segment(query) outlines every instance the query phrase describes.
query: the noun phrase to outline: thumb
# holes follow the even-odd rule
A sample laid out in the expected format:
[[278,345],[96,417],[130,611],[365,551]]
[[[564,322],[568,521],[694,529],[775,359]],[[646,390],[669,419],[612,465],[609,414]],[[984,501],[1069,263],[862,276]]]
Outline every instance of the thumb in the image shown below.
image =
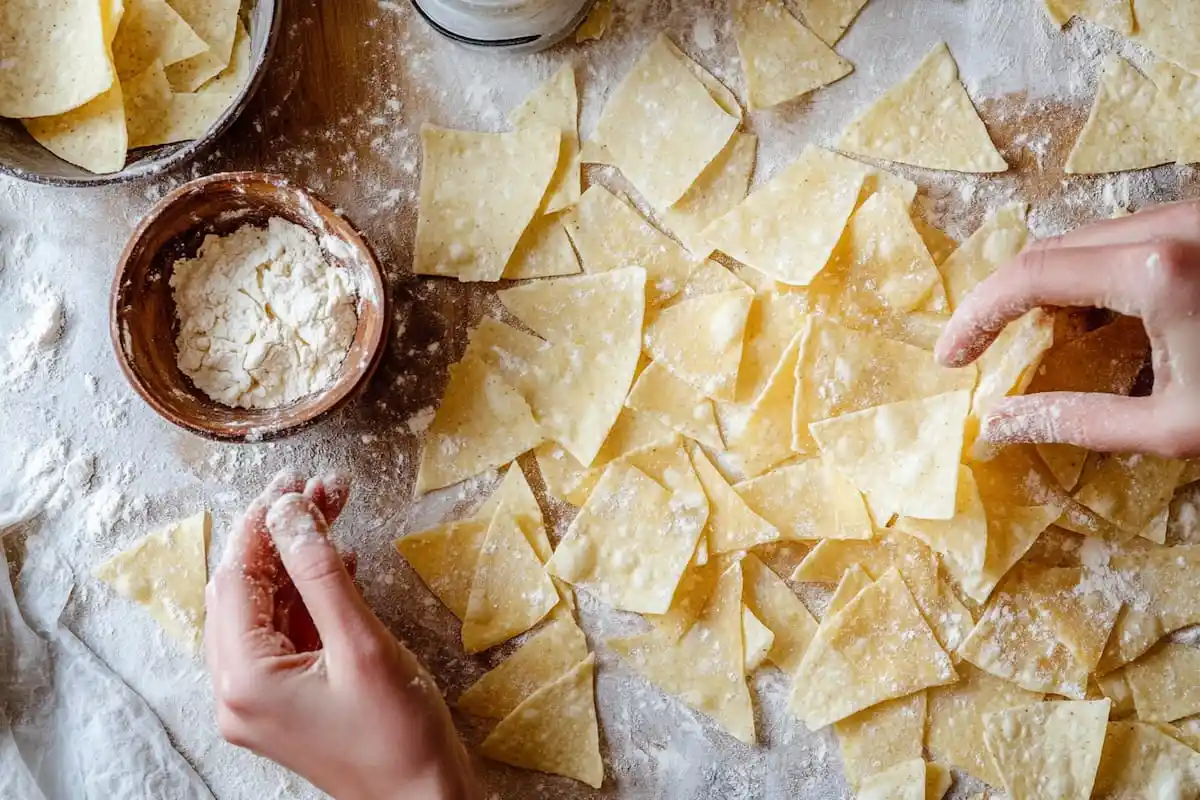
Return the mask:
[[1050,444],[1071,444],[1101,452],[1150,453],[1167,453],[1172,449],[1170,416],[1162,413],[1156,397],[1128,397],[1114,394],[1051,392],[1003,399],[983,422],[981,437],[987,441],[1001,445],[1021,443]]
[[328,529],[324,516],[312,499],[300,494],[287,494],[275,501],[267,514],[267,526],[278,550],[283,565],[309,613],[324,645],[332,649],[349,647],[366,635],[374,636],[374,616],[361,597],[341,556],[328,538]]

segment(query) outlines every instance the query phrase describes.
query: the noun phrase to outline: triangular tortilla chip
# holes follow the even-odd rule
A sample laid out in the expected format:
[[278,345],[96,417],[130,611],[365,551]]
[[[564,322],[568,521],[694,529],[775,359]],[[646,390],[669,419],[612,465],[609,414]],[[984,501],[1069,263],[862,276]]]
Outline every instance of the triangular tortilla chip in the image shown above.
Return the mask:
[[[676,54],[665,35],[660,35],[636,63],[632,71],[612,93],[598,121],[593,141],[607,152],[625,175],[656,208],[666,208],[678,201],[729,142],[740,121],[716,102],[705,85]],[[672,120],[670,125],[660,124],[663,119]]]
[[538,445],[545,438],[526,401],[513,389],[484,364],[474,359],[452,366],[446,392],[426,436],[416,486],[418,494],[441,488],[510,462],[522,453]]
[[739,370],[736,403],[752,403],[763,391],[793,338],[805,327],[805,302],[802,294],[777,293],[772,291],[756,294],[745,328],[742,362]]
[[1072,17],[1078,16],[1100,25],[1112,28],[1123,35],[1128,36],[1134,32],[1134,20],[1132,4],[1126,0],[1044,0],[1047,13],[1053,21],[1061,27],[1066,25]]
[[1016,257],[1024,248],[1031,235],[1025,220],[1028,206],[1021,204],[1012,204],[994,211],[984,222],[939,268],[943,278],[951,309],[955,310],[975,287],[1002,265]]
[[531,637],[511,656],[465,691],[456,704],[459,709],[476,716],[498,719],[506,717],[522,702],[540,688],[556,680],[571,670],[574,666],[588,657],[587,643],[584,634],[571,619],[558,619],[550,622]]
[[480,748],[486,757],[522,768],[566,776],[598,789],[603,782],[604,770],[599,748],[599,728],[596,714],[594,687],[595,656],[591,654],[566,674],[534,692],[496,726]]
[[746,198],[756,162],[758,138],[751,134],[737,132],[728,145],[704,171],[690,189],[671,208],[660,211],[660,218],[667,229],[676,235],[694,255],[707,257],[713,249],[701,233],[711,222],[730,211]]
[[653,361],[643,370],[626,400],[626,405],[636,411],[654,416],[665,425],[706,446],[718,450],[724,450],[724,445],[711,400],[693,386],[676,377],[661,362]]
[[[869,168],[863,164],[815,146],[808,146],[799,158],[730,212],[713,222],[703,234],[713,247],[771,278],[788,285],[805,286],[825,267],[854,209]],[[807,213],[799,218],[786,210],[806,207]]]
[[1174,103],[1178,116],[1178,123],[1174,126],[1177,139],[1177,163],[1181,165],[1200,162],[1200,96],[1200,77],[1169,61],[1157,60],[1151,67],[1148,74],[1167,99]]
[[1104,61],[1097,95],[1088,120],[1080,133],[1068,158],[1065,170],[1067,174],[1097,174],[1139,169],[1175,162],[1178,150],[1175,129],[1179,115],[1174,103],[1132,65],[1118,56],[1112,54]]
[[1005,789],[1011,797],[1065,800],[1087,800],[1091,797],[1104,743],[1110,704],[1104,701],[1073,701],[1040,703],[991,713],[984,716],[984,738]]
[[1004,577],[1030,549],[1038,538],[1059,516],[1061,508],[1055,505],[1033,506],[1016,506],[984,500],[987,519],[987,553],[982,572],[977,576],[960,579],[959,583],[965,594],[978,602],[985,602]]
[[548,565],[550,573],[574,585],[588,590],[616,608],[650,614],[665,614],[670,607],[672,596],[696,548],[703,524],[697,527],[693,515],[680,515],[672,502],[673,494],[635,467],[616,463],[609,467],[573,522]]
[[480,652],[502,643],[531,628],[549,614],[559,600],[557,591],[521,528],[516,514],[506,504],[501,504],[492,520],[476,563],[462,631],[464,649],[468,654]]
[[808,429],[808,424],[876,406],[974,388],[977,373],[974,367],[963,369],[947,369],[939,365],[929,351],[871,333],[852,330],[821,317],[814,317],[811,331],[806,339],[797,369],[797,388],[793,416],[794,447],[801,452],[810,452],[816,448]]
[[207,581],[207,550],[211,534],[211,518],[206,510],[163,529],[149,534],[127,549],[94,568],[91,574],[110,585],[122,596],[143,606],[167,633],[194,653],[200,647],[205,617],[205,588]]
[[898,763],[885,770],[867,776],[856,795],[859,800],[927,800],[928,766],[920,756]]
[[784,581],[755,555],[747,554],[741,563],[744,577],[744,603],[775,636],[768,654],[769,660],[789,675],[794,675],[818,629],[817,621]]
[[950,659],[930,630],[899,573],[891,569],[879,581],[865,589],[831,619],[827,619],[812,642],[796,675],[790,707],[811,730],[816,730],[885,701],[954,681],[957,677]]
[[514,516],[542,564],[548,561],[553,552],[544,527],[544,520],[540,507],[521,466],[515,461],[509,468],[499,487],[474,513],[474,519],[489,522],[503,505],[508,513]]
[[594,274],[534,282],[505,290],[499,293],[500,300],[509,312],[544,339],[553,343],[572,342],[583,343],[612,334],[623,341],[629,335],[626,329],[636,327],[639,331],[639,346],[642,315],[638,311],[644,303],[646,271],[635,266]]
[[1124,668],[1123,672],[1139,719],[1146,722],[1169,722],[1200,714],[1200,657],[1200,648],[1182,644],[1169,642]]
[[567,62],[552,77],[540,86],[509,114],[509,122],[517,129],[545,126],[557,128],[562,132],[562,137],[557,168],[547,190],[541,211],[545,214],[551,214],[573,205],[581,196],[581,168],[579,152],[580,147],[578,129],[579,105],[574,67]]
[[695,448],[691,452],[693,465],[709,501],[708,538],[712,553],[735,552],[779,540],[780,531],[752,510],[735,490],[726,481],[702,450]]
[[807,541],[819,539],[870,539],[873,533],[872,524],[861,496],[842,476],[819,459],[811,459],[799,463],[778,468],[757,478],[737,485],[733,488],[750,509],[774,526],[784,541]]
[[[428,124],[422,127],[423,164],[413,272],[419,275],[450,276],[464,282],[473,281],[499,281],[521,237],[539,209],[558,164],[561,134],[557,128],[541,126],[500,134],[467,132],[439,128]],[[504,201],[479,205],[479,199],[494,193],[496,187],[504,187]]]
[[[987,514],[975,480],[969,467],[960,465],[954,517],[949,520],[926,520],[903,516],[894,524],[898,530],[918,538],[944,557],[943,563],[949,574],[965,588],[979,579],[984,570],[988,552],[989,530]],[[980,603],[986,600],[986,595],[979,597],[966,593]]]
[[127,6],[113,43],[113,59],[118,75],[123,79],[139,74],[157,60],[164,65],[170,65],[203,53],[209,46],[165,0],[127,0]]
[[872,577],[858,564],[854,564],[845,570],[832,595],[825,613],[824,619],[831,619],[862,591],[873,583]]
[[1170,502],[1184,466],[1183,461],[1147,455],[1114,455],[1105,460],[1090,477],[1085,477],[1083,484],[1075,496],[1076,500],[1117,525],[1132,537],[1144,529],[1162,506]]
[[749,291],[735,291],[714,295],[700,296],[668,307],[648,322],[645,333],[645,350],[656,360],[668,368],[675,376],[696,388],[706,396],[718,399],[732,400],[735,394],[738,369],[741,361],[745,326],[753,298]]
[[1200,796],[1200,754],[1187,745],[1151,725],[1140,722],[1109,722],[1107,728],[1094,789],[1094,796],[1116,798],[1145,798],[1149,800],[1172,798],[1192,798]]
[[[857,791],[871,777],[912,759],[921,760],[925,733],[927,700],[925,691],[882,703],[835,723],[834,728],[842,754],[844,775],[851,788]],[[919,797],[925,800],[924,782]]]
[[970,402],[970,391],[956,391],[920,400],[904,401],[868,409],[810,425],[810,430],[826,460],[845,475],[866,497],[876,521],[883,522],[894,513],[926,519],[949,519],[953,517],[958,478],[958,465],[963,443],[964,427]]
[[398,551],[409,563],[433,594],[460,620],[465,618],[476,564],[490,525],[490,519],[473,519],[443,525],[396,540],[395,545]]
[[1004,397],[1025,392],[1030,381],[1035,378],[1039,364],[1053,343],[1054,335],[1053,317],[1043,309],[1033,309],[1014,322],[1010,323],[988,349],[976,362],[979,373],[979,382],[974,395],[966,440],[969,445],[975,442],[982,422]]
[[504,270],[503,279],[516,280],[574,275],[582,270],[566,230],[557,216],[544,215],[535,219],[525,231]]
[[749,608],[743,608],[743,617],[744,661],[746,674],[749,675],[759,668],[765,660],[774,643],[775,636],[773,632],[763,624]]
[[171,0],[172,7],[207,45],[207,49],[194,56],[171,65],[167,73],[173,88],[178,92],[194,92],[229,65],[240,18],[240,0]]
[[1166,634],[1200,622],[1200,594],[1192,590],[1192,578],[1200,568],[1200,545],[1183,545],[1167,548],[1156,548],[1123,552],[1111,558],[1108,566],[1118,574],[1117,580],[1130,582],[1136,589],[1136,604],[1128,605],[1122,610],[1103,657],[1097,669],[1102,674],[1128,663],[1144,653]]
[[945,43],[939,43],[922,61],[913,73],[891,89],[847,128],[838,145],[841,150],[854,154],[933,169],[984,173],[1005,172],[1009,167],[992,142],[959,77],[957,65]]
[[692,627],[710,599],[720,577],[734,559],[714,556],[704,564],[699,564],[693,559],[685,571],[673,597],[670,609],[664,615],[646,615],[647,619],[655,626],[665,641],[675,643]]
[[805,332],[796,334],[786,349],[761,393],[755,400],[739,430],[727,431],[726,438],[728,450],[734,457],[743,474],[750,478],[756,477],[796,455],[793,449],[792,420],[796,383],[795,374]]
[[669,694],[676,695],[694,708],[716,719],[734,737],[748,744],[756,742],[753,708],[744,673],[742,571],[739,564],[735,563],[725,570],[699,618],[689,631],[676,643],[669,643],[658,633],[610,641],[610,646],[633,664],[636,670]]
[[841,79],[853,71],[853,66],[789,13],[781,0],[733,0],[731,5],[735,34],[748,87],[749,106],[753,110],[761,110],[792,100]]
[[842,36],[869,0],[794,0],[799,9],[807,26],[826,43],[832,47]]
[[1039,702],[1044,698],[1041,693],[1030,692],[978,669],[965,662],[956,666],[961,679],[958,683],[929,690],[927,743],[934,756],[993,786],[1001,786],[1001,779],[987,751],[984,736],[984,715]]

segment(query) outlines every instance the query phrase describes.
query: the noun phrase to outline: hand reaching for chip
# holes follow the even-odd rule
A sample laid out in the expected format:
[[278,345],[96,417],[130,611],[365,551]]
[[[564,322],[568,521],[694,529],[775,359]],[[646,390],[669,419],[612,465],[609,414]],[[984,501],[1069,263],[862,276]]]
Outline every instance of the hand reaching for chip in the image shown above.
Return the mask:
[[945,366],[960,367],[975,361],[1009,323],[1036,306],[1094,306],[1141,318],[1151,341],[1155,382],[1153,394],[1147,397],[1055,392],[1006,398],[983,423],[982,437],[994,443],[1069,443],[1104,452],[1143,452],[1169,457],[1200,456],[1200,201],[1161,206],[1129,217],[1105,221],[1035,245],[982,282],[959,306],[937,345],[937,357]]
[[478,797],[467,758],[437,687],[412,654],[389,633],[360,596],[348,568],[327,537],[328,528],[341,512],[349,495],[349,483],[339,475],[310,480],[285,471],[256,499],[236,526],[221,564],[208,587],[205,646],[217,704],[217,723],[225,739],[282,764],[339,800],[403,797],[418,800],[455,800]]

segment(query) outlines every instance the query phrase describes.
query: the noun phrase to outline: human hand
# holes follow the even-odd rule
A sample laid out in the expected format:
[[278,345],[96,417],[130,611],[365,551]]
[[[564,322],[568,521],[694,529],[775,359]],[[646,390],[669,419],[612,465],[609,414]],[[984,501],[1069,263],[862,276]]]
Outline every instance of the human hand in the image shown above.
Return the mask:
[[328,528],[341,512],[349,496],[349,482],[337,474],[307,481],[296,473],[284,472],[254,501],[238,524],[207,590],[206,656],[212,677],[219,730],[227,740],[280,763],[339,800],[378,800],[395,796],[413,800],[459,800],[478,796],[467,758],[438,689],[413,655],[393,637],[363,601],[342,558],[327,537]]
[[960,305],[938,342],[935,355],[944,366],[962,367],[976,360],[1009,323],[1036,306],[1095,306],[1142,319],[1151,343],[1154,380],[1153,395],[1146,397],[1057,392],[1005,398],[983,422],[981,436],[992,443],[1069,443],[1104,452],[1141,452],[1179,459],[1200,455],[1200,200],[1167,205],[1126,217],[1106,221],[1036,244],[982,282]]

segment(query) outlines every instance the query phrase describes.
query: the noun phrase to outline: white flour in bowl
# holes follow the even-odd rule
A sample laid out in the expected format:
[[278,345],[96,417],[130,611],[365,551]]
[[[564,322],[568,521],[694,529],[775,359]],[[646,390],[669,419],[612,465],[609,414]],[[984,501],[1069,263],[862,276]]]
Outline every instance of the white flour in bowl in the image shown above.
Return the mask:
[[346,272],[328,262],[315,237],[308,230],[280,218],[271,218],[266,229],[247,225],[226,236],[207,235],[196,258],[177,261],[170,281],[176,302],[178,366],[208,397],[227,406],[258,409],[277,408],[324,389],[333,382],[352,343],[357,326],[355,288]]

